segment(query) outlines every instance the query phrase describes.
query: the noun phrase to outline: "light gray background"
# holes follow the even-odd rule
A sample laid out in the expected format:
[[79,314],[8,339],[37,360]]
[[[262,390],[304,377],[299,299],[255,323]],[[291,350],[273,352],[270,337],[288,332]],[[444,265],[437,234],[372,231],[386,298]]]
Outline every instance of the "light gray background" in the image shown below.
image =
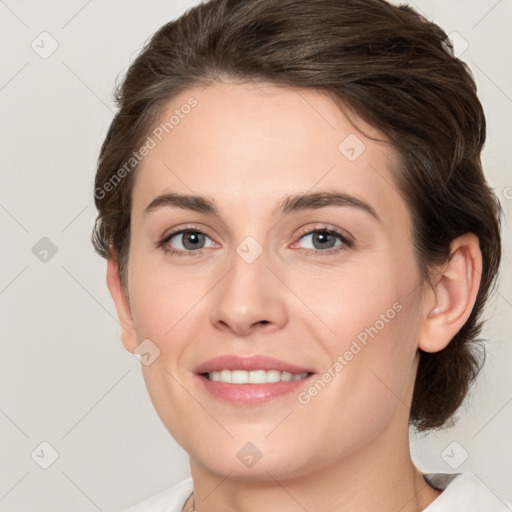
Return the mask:
[[[180,14],[195,1],[158,0],[146,1],[0,1],[0,30],[3,50],[0,71],[1,126],[0,245],[1,369],[0,420],[2,436],[0,511],[117,511],[188,477],[188,458],[161,424],[148,397],[138,361],[122,347],[115,311],[105,283],[106,263],[93,252],[89,237],[95,215],[92,192],[96,157],[115,109],[111,95],[116,77],[125,70],[145,40],[164,23]],[[497,295],[488,309],[490,320],[484,332],[489,339],[487,364],[454,429],[413,441],[414,458],[421,469],[445,472],[472,470],[490,487],[512,500],[511,439],[512,403],[512,342],[509,328],[512,311],[511,241],[512,191],[512,70],[512,0],[430,1],[409,2],[450,33],[457,32],[469,45],[460,57],[471,65],[488,118],[488,140],[484,153],[485,172],[502,201],[506,217],[504,228],[504,263]],[[48,237],[59,251],[43,263],[31,250],[42,237]],[[51,41],[40,33],[46,30],[60,46],[45,60],[31,48],[32,41],[48,51]],[[52,454],[41,442],[51,443],[59,457],[46,470],[40,467]],[[446,461],[461,461],[467,451],[468,459],[454,470]]]

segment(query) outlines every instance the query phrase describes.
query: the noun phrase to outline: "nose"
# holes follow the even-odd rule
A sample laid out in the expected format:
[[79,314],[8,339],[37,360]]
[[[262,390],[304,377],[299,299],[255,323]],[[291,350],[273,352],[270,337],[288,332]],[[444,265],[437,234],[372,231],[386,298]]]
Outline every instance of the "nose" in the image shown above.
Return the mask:
[[231,262],[231,268],[212,291],[211,299],[213,304],[210,319],[215,328],[227,331],[237,336],[245,337],[257,332],[271,332],[282,328],[288,322],[288,313],[286,307],[284,286],[276,276],[275,270],[271,271],[268,267],[268,259],[264,251],[255,261],[248,262],[234,250]]

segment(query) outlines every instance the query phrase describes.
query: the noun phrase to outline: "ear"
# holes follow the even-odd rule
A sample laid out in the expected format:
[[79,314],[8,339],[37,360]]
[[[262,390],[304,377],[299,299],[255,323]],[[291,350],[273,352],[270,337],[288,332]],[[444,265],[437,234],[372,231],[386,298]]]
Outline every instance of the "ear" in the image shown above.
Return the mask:
[[423,319],[418,341],[418,347],[426,352],[436,352],[445,348],[462,327],[470,315],[476,299],[481,279],[482,267],[482,258],[478,237],[472,233],[467,233],[452,241],[450,249],[450,259],[436,277],[433,286],[429,291],[423,310]]
[[137,338],[128,298],[126,296],[122,286],[119,271],[118,262],[112,258],[107,261],[107,285],[114,302],[121,327],[121,334],[122,342],[127,351],[132,353],[137,346]]

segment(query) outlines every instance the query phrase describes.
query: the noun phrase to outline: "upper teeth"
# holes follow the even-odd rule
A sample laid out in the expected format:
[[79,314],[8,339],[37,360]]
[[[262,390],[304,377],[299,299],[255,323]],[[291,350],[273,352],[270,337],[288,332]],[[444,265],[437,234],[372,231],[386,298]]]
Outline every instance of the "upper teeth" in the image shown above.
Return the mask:
[[247,383],[270,383],[284,381],[300,380],[306,377],[309,373],[294,374],[287,372],[283,372],[276,370],[264,370],[259,370],[248,371],[242,370],[228,370],[214,371],[207,374],[208,378],[213,381],[218,381],[226,383],[244,384]]

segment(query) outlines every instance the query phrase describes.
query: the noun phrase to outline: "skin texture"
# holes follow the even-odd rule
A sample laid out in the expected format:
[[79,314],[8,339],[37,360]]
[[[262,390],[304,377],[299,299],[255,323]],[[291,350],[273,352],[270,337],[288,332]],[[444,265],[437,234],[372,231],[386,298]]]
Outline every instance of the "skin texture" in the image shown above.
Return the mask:
[[[198,105],[142,160],[134,185],[128,275],[129,301],[122,291],[115,259],[108,262],[107,282],[123,327],[121,340],[130,353],[147,337],[161,350],[152,364],[142,367],[150,397],[164,425],[189,454],[198,511],[397,511],[406,512],[422,510],[440,494],[426,484],[410,459],[408,432],[409,410],[420,349],[435,352],[446,346],[470,314],[478,288],[482,262],[477,238],[469,233],[452,242],[452,259],[436,272],[432,286],[422,286],[413,247],[411,216],[393,181],[394,152],[384,143],[370,140],[355,129],[332,101],[318,91],[295,90],[262,83],[217,82],[207,87],[191,89],[172,99],[164,119],[193,95]],[[236,406],[212,397],[202,387],[193,369],[208,359],[224,354],[269,355],[323,374],[364,329],[374,325],[395,303],[402,307],[309,403],[301,404],[296,392],[256,406]],[[326,191],[348,193],[370,204],[381,220],[354,206],[331,206],[281,215],[277,208],[286,195]],[[173,207],[161,207],[145,215],[144,210],[155,197],[169,192],[207,196],[215,200],[219,216]],[[181,251],[183,256],[169,254],[155,244],[171,231],[193,226],[207,234],[201,253],[188,255],[183,234],[168,241],[167,248]],[[330,253],[313,243],[312,230],[328,227],[352,238],[351,248],[337,239]],[[366,149],[352,162],[337,147],[350,134],[356,134]],[[250,264],[235,251],[248,235],[255,239],[263,252]],[[259,461],[248,469],[236,455],[248,441],[262,453]],[[371,136],[383,136],[351,115],[356,124]]]

